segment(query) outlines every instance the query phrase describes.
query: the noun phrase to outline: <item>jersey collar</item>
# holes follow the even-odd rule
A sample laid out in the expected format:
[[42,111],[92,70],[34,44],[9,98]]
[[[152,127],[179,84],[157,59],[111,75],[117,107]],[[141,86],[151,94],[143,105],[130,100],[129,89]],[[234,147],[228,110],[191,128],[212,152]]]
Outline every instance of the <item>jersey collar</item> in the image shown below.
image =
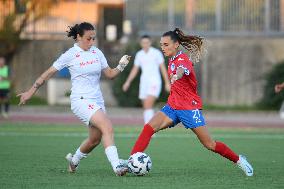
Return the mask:
[[81,52],[85,51],[80,47],[79,46],[76,42],[74,45],[74,49],[75,47],[76,51]]
[[176,55],[170,58],[171,61],[175,60],[179,55],[183,53],[181,50],[179,51],[178,51]]

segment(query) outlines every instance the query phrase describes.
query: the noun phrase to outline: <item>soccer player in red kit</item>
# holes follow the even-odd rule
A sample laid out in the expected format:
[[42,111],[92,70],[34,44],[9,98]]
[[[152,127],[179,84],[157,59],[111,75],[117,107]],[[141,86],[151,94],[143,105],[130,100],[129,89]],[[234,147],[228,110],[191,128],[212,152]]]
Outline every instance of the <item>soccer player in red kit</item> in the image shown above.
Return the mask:
[[173,127],[181,122],[185,128],[190,129],[196,134],[199,140],[205,148],[221,155],[238,165],[248,177],[253,175],[253,169],[244,156],[238,155],[222,142],[213,140],[208,132],[202,112],[202,101],[200,97],[197,93],[197,81],[192,61],[189,58],[186,54],[179,50],[179,46],[182,45],[191,55],[192,60],[198,59],[203,45],[203,37],[185,35],[178,27],[175,30],[164,33],[160,40],[161,48],[165,56],[169,58],[168,72],[171,82],[171,88],[167,103],[160,111],[156,113],[154,117],[145,125],[132,150],[131,155],[137,152],[143,152],[147,147],[151,139],[152,135],[162,129]]

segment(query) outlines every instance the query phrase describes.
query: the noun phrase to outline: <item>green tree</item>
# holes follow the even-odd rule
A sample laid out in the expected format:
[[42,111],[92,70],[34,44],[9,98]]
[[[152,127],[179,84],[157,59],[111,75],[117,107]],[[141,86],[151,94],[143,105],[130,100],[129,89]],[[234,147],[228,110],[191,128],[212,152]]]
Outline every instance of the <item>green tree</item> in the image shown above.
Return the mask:
[[0,25],[0,55],[7,57],[8,59],[12,57],[18,47],[20,43],[20,35],[23,31],[27,24],[34,22],[48,13],[49,9],[59,1],[57,0],[14,0],[16,1],[8,0],[0,0],[0,4],[4,6],[2,7],[5,8],[10,4],[14,2],[15,8],[2,18],[2,22]]

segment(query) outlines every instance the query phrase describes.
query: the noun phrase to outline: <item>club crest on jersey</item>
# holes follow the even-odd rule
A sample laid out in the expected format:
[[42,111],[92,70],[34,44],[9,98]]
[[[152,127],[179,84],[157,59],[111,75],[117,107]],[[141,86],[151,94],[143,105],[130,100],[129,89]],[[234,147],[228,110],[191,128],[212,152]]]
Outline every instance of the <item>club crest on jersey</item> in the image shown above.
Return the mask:
[[172,62],[171,67],[171,71],[174,71],[175,67],[175,66]]
[[190,71],[184,66],[182,65],[178,66],[184,69],[184,73],[185,75],[189,75],[190,73]]

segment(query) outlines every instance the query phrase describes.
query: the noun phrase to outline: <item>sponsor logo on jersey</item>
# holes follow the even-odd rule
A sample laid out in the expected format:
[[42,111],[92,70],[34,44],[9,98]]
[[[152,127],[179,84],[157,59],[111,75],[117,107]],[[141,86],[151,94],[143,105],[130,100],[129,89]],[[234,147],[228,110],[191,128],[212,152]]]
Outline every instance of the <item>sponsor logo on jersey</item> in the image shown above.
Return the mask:
[[90,51],[94,54],[96,54],[96,51],[94,50]]
[[183,61],[185,59],[181,58],[178,58],[178,61]]
[[87,62],[82,62],[80,63],[80,67],[82,67],[93,64],[98,62],[98,59],[93,59],[95,60],[85,61]]
[[75,54],[76,58],[80,57],[80,54],[76,54],[76,56]]

